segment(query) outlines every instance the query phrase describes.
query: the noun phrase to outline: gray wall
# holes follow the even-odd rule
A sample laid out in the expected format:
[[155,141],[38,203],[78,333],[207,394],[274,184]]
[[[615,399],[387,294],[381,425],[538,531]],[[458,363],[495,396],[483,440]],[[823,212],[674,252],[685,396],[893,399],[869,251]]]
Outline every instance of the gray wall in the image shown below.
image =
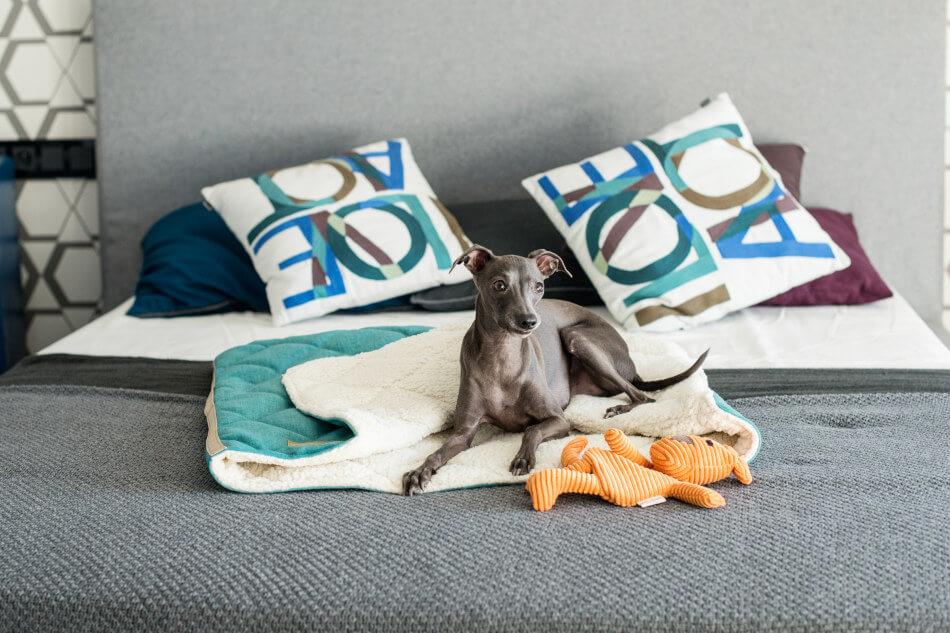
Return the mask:
[[524,196],[518,181],[525,176],[638,137],[693,109],[704,96],[729,91],[758,140],[794,140],[809,147],[803,201],[853,212],[871,255],[899,291],[931,321],[939,316],[943,190],[944,60],[945,0],[838,2],[803,0],[782,3],[754,1],[554,0],[446,2],[418,0],[355,3],[263,0],[224,2],[208,0],[98,0],[95,5],[99,90],[100,141],[99,150],[106,305],[112,305],[130,294],[138,265],[137,241],[151,220],[175,206],[195,200],[202,185],[321,156],[370,141],[402,134],[411,140],[421,167],[446,202]]

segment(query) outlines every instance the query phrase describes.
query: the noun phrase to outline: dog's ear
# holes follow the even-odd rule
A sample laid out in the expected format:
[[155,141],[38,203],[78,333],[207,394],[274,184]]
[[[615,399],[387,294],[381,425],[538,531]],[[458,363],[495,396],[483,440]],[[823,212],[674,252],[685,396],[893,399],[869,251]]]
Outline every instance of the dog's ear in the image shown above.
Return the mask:
[[541,249],[531,252],[527,257],[534,260],[538,268],[544,277],[548,278],[556,272],[563,272],[572,278],[572,274],[567,269],[561,257],[551,251]]
[[474,243],[470,248],[456,259],[449,271],[451,273],[457,265],[463,265],[473,274],[481,271],[487,263],[495,256],[490,250]]

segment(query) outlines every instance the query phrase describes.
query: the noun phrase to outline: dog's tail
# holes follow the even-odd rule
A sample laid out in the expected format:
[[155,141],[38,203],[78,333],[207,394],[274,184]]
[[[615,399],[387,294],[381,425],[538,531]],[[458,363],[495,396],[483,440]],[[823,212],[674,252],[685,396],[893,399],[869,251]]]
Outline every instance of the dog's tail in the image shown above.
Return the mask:
[[641,380],[638,375],[631,381],[633,385],[639,389],[646,391],[657,391],[669,387],[686,379],[699,369],[707,357],[709,351],[707,348],[689,368],[680,373],[670,377],[662,379],[650,381]]

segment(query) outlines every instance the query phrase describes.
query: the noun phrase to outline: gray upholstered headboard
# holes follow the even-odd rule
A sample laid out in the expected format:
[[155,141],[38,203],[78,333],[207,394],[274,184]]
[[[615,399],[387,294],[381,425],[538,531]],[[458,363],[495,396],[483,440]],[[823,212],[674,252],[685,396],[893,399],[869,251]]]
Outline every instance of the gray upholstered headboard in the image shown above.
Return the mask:
[[945,0],[837,2],[810,0],[787,2],[683,0],[523,0],[315,2],[311,0],[98,0],[95,5],[99,127],[98,155],[101,196],[105,305],[110,307],[131,294],[139,263],[139,240],[153,219],[178,205],[198,200],[200,186],[330,154],[392,136],[408,136],[424,173],[446,202],[525,196],[518,183],[523,177],[641,136],[693,109],[704,97],[728,90],[758,140],[793,140],[808,146],[803,201],[852,211],[871,254],[889,279],[927,319],[936,320],[940,304],[941,217],[943,204],[944,48]]

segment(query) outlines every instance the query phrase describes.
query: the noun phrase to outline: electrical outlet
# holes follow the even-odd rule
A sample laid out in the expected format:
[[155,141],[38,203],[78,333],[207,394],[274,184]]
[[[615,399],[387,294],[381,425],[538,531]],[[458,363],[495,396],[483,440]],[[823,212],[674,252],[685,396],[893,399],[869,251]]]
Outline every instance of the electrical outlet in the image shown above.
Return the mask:
[[47,141],[0,141],[0,155],[10,156],[15,164],[15,175],[17,179],[29,178],[33,179],[50,178],[95,178],[95,140],[49,140]]

